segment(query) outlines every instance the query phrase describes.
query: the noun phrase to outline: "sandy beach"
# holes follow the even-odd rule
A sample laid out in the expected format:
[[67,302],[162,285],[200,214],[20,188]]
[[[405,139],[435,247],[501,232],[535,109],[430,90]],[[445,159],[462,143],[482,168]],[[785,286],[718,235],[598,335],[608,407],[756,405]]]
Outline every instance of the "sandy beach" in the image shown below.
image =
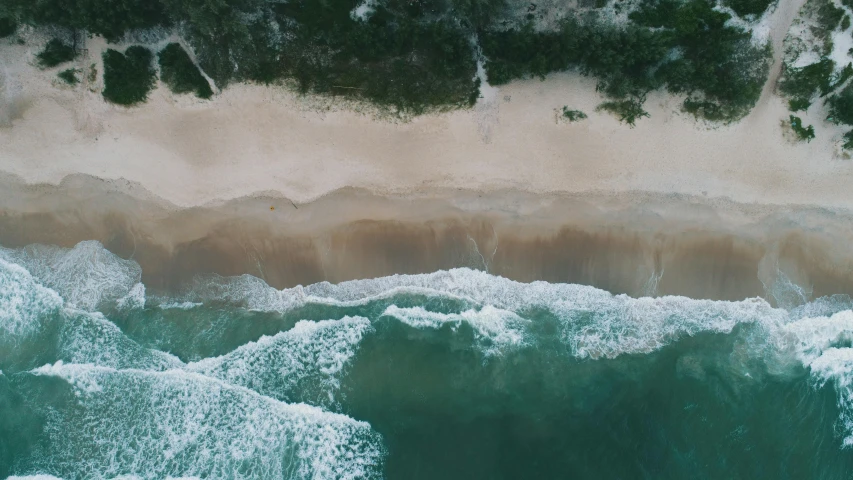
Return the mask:
[[[0,199],[0,245],[12,247],[41,242],[69,247],[82,240],[98,239],[112,251],[139,261],[152,288],[176,289],[198,274],[254,274],[279,287],[468,266],[518,280],[583,283],[634,295],[682,294],[725,299],[766,296],[779,271],[796,284],[812,285],[814,296],[850,292],[853,256],[841,249],[852,236],[853,162],[840,156],[837,145],[843,130],[814,117],[822,135],[811,143],[793,143],[780,126],[788,111],[770,85],[750,116],[733,125],[706,125],[677,110],[679,99],[661,93],[648,100],[650,116],[631,128],[594,109],[601,100],[593,80],[574,74],[558,74],[486,90],[473,109],[396,120],[356,104],[333,104],[333,99],[296,95],[283,86],[232,85],[209,102],[172,94],[161,85],[146,104],[128,109],[104,103],[97,84],[69,88],[58,84],[54,73],[33,67],[34,46],[8,44],[0,48],[7,122],[0,130],[0,170],[4,175]],[[563,105],[589,112],[589,119],[575,124],[559,122],[557,112]],[[104,41],[89,40],[88,57],[78,60],[80,67],[99,61]]]

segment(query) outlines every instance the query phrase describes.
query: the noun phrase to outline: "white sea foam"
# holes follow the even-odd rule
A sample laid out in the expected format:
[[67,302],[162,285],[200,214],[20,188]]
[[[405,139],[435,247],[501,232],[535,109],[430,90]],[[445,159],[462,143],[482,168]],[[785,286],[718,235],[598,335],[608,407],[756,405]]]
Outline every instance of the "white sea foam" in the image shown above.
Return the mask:
[[144,348],[126,336],[122,331],[99,312],[74,311],[69,309],[64,312],[63,321],[59,339],[59,357],[70,363],[90,364],[121,369],[132,368],[155,370],[163,370],[177,368],[184,365],[177,357],[161,351]]
[[245,344],[229,354],[189,364],[187,370],[220,379],[231,384],[246,387],[264,395],[284,401],[309,401],[313,403],[330,404],[334,401],[334,393],[340,387],[340,378],[355,353],[364,335],[371,330],[370,320],[359,317],[346,317],[342,319],[316,322],[300,321],[290,330],[271,336],[263,336],[258,341]]
[[0,346],[11,346],[16,344],[24,338],[33,335],[43,327],[43,322],[59,311],[64,303],[57,293],[38,284],[28,271],[19,266],[0,259]]
[[49,375],[64,379],[81,392],[78,407],[58,410],[48,417],[45,430],[50,436],[48,450],[33,455],[33,469],[81,478],[109,478],[119,475],[138,475],[144,478],[156,478],[197,476],[205,478],[336,479],[379,478],[384,452],[379,435],[372,431],[369,424],[303,404],[290,405],[208,377],[183,371],[152,372],[137,370],[118,370],[88,365],[68,365],[59,363],[42,367],[31,372],[36,376]]
[[116,301],[116,304],[119,309],[127,310],[144,308],[146,299],[145,296],[145,288],[143,283],[137,283],[127,294]]
[[558,318],[563,326],[563,337],[572,354],[581,357],[613,357],[621,354],[650,352],[683,336],[706,332],[727,333],[739,323],[783,323],[787,321],[787,312],[773,308],[761,298],[737,302],[695,300],[684,297],[632,298],[625,295],[617,295],[592,287],[570,284],[553,284],[545,282],[520,283],[471,269],[455,269],[421,275],[399,275],[367,280],[355,280],[334,285],[326,282],[283,290],[273,289],[255,277],[245,276],[228,279],[215,279],[199,286],[195,293],[200,299],[218,298],[261,311],[286,311],[312,303],[342,306],[355,306],[404,294],[460,299],[477,308],[489,306],[523,316],[527,311],[544,309]]
[[840,412],[839,426],[844,433],[843,446],[847,448],[853,447],[853,348],[849,347],[853,341],[853,311],[848,310],[836,313],[830,317],[803,318],[785,326],[784,331],[793,342],[796,353],[803,365],[809,369],[817,387],[822,387],[831,382],[836,390]]
[[479,341],[485,343],[484,350],[487,355],[495,355],[503,353],[507,349],[517,348],[526,344],[525,329],[530,322],[520,317],[515,313],[488,305],[478,310],[471,309],[458,313],[447,314],[428,311],[422,307],[402,308],[392,305],[385,309],[382,315],[393,317],[406,324],[419,329],[437,329],[449,324],[454,331],[463,323],[470,325]]
[[108,251],[98,241],[84,241],[69,250],[51,245],[30,245],[21,249],[4,249],[4,257],[24,267],[44,285],[58,292],[68,304],[84,310],[93,311],[104,306],[109,302],[114,302],[128,295],[141,280],[141,269],[137,263],[131,260],[124,260]]
[[7,477],[7,480],[62,480],[61,478],[50,475],[36,474],[37,475],[15,476],[11,476]]
[[853,447],[853,348],[837,348],[833,347],[824,351],[822,355],[812,361],[809,365],[812,374],[820,387],[830,381],[834,382],[834,386],[838,396],[838,405],[841,412],[839,420],[840,426],[844,432],[843,445],[847,449]]
[[183,302],[165,302],[158,305],[159,308],[163,310],[175,309],[180,310],[188,310],[204,305],[200,302],[193,302],[185,301]]
[[809,365],[826,350],[832,347],[853,342],[853,311],[846,310],[835,314],[830,317],[823,317],[805,318],[792,322],[784,327],[784,332],[791,334],[797,354],[802,360],[805,365]]

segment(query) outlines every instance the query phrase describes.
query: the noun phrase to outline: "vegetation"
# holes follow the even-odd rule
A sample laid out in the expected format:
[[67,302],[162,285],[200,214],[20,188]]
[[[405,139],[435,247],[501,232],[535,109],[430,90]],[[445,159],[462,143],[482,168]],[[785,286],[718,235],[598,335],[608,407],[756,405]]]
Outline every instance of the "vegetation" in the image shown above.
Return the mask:
[[619,101],[610,101],[600,104],[596,109],[608,111],[618,117],[620,121],[633,127],[637,119],[650,116],[643,108],[644,98],[630,98],[630,99]]
[[807,128],[803,126],[801,118],[793,115],[789,116],[789,124],[791,128],[796,135],[799,140],[809,142],[815,138],[815,134],[813,126],[809,125]]
[[158,53],[161,80],[168,85],[171,91],[175,93],[185,93],[194,92],[199,98],[208,99],[214,94],[208,82],[182,47],[176,43],[171,43]]
[[574,122],[582,120],[587,118],[587,115],[583,111],[570,109],[565,105],[562,109],[562,117],[570,122]]
[[77,77],[78,69],[67,69],[60,72],[57,75],[59,78],[69,85],[75,85],[79,83],[79,79]]
[[828,99],[827,103],[829,107],[829,115],[827,119],[832,122],[838,124],[853,125],[853,84],[848,84],[845,88]]
[[75,58],[77,54],[72,47],[67,45],[58,39],[54,38],[47,43],[43,51],[42,51],[36,56],[41,67],[46,68],[54,67],[63,63],[69,62]]
[[97,79],[97,71],[96,64],[92,63],[89,67],[89,70],[87,76],[87,80],[90,85],[91,85],[95,83]]
[[0,17],[0,38],[5,38],[10,36],[16,32],[18,25],[13,19],[4,17]]
[[[641,0],[627,23],[618,25],[605,18],[599,9],[565,10],[569,14],[556,30],[543,32],[521,18],[506,20],[511,13],[506,0],[382,0],[366,18],[355,18],[352,12],[361,0],[49,0],[3,0],[0,15],[9,14],[22,23],[56,25],[117,40],[131,29],[178,25],[192,46],[201,69],[222,88],[232,81],[285,82],[302,91],[367,100],[395,112],[414,113],[472,105],[478,97],[479,83],[475,75],[480,44],[489,81],[497,85],[515,79],[574,69],[598,79],[598,87],[613,105],[633,106],[650,91],[662,88],[690,97],[690,109],[700,116],[727,122],[744,116],[757,100],[769,69],[769,49],[752,45],[750,32],[729,23],[730,15],[715,9],[715,0]],[[205,95],[198,71],[191,69],[179,51],[170,49],[162,66],[169,87]],[[739,15],[759,15],[772,0],[724,0]],[[597,0],[588,6],[603,7],[608,2]],[[834,13],[826,9],[827,22]]]
[[39,25],[54,25],[71,29],[85,30],[93,34],[100,35],[111,41],[117,41],[128,30],[169,24],[169,20],[164,14],[163,7],[160,0],[4,0],[7,10],[15,13],[23,22]]
[[843,136],[844,143],[842,145],[843,149],[846,150],[853,150],[853,130],[851,130],[846,133]]
[[790,99],[789,106],[792,111],[806,110],[810,106],[812,98],[818,91],[822,97],[832,91],[832,74],[836,64],[829,58],[823,57],[819,62],[800,68],[794,68],[786,65],[784,78],[779,85],[779,90]]
[[154,86],[156,78],[156,73],[152,65],[153,55],[149,49],[139,46],[131,46],[123,54],[115,50],[109,49],[103,53],[104,71],[104,85],[103,95],[105,99],[113,103],[128,106],[144,102]]
[[732,9],[738,15],[742,17],[749,15],[755,15],[757,16],[763,14],[766,10],[775,0],[724,0],[724,4]]
[[824,37],[837,28],[842,21],[845,14],[844,10],[835,6],[831,0],[822,0],[819,4],[816,11],[816,19],[819,27],[819,31],[815,32],[817,36]]
[[717,120],[732,121],[744,116],[757,100],[769,70],[770,56],[769,45],[762,48],[752,46],[750,32],[726,24],[730,15],[713,9],[714,4],[706,0],[649,0],[629,16],[634,23],[623,28],[594,21],[584,22],[574,19],[565,20],[559,32],[536,32],[530,24],[520,29],[486,32],[481,38],[483,49],[489,61],[487,65],[490,82],[500,84],[515,78],[544,75],[549,72],[577,68],[584,74],[596,76],[599,80],[599,90],[611,97],[622,100],[632,97],[641,97],[651,90],[663,87],[674,93],[684,93],[712,108],[696,109],[697,113],[714,110]]

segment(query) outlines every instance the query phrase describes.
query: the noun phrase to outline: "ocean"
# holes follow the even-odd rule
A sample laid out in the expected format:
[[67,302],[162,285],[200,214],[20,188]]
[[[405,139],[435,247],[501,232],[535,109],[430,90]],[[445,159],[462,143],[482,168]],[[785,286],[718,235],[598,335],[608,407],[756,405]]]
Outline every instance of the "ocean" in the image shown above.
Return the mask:
[[629,297],[582,285],[513,281],[478,270],[460,269],[276,289],[255,276],[198,276],[179,292],[146,292],[140,266],[89,240],[69,249],[42,245],[0,250],[0,477],[89,478],[330,479],[853,479],[853,301],[845,294],[811,299],[806,289],[789,281],[768,286],[768,300],[717,301],[673,296]]

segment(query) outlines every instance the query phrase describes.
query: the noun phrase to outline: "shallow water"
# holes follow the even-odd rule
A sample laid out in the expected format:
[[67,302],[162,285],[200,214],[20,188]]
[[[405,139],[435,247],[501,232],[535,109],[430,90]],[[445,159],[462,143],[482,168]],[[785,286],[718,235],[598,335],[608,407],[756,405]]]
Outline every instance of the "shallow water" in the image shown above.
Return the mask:
[[323,479],[328,478],[446,479],[549,478],[851,478],[853,460],[853,304],[847,296],[826,297],[777,309],[761,299],[727,302],[676,297],[632,298],[581,285],[515,282],[467,269],[275,290],[256,277],[200,277],[186,290],[166,296],[146,295],[138,265],[115,256],[93,241],[68,249],[40,246],[0,252],[0,476],[51,475],[60,478],[170,477]]

